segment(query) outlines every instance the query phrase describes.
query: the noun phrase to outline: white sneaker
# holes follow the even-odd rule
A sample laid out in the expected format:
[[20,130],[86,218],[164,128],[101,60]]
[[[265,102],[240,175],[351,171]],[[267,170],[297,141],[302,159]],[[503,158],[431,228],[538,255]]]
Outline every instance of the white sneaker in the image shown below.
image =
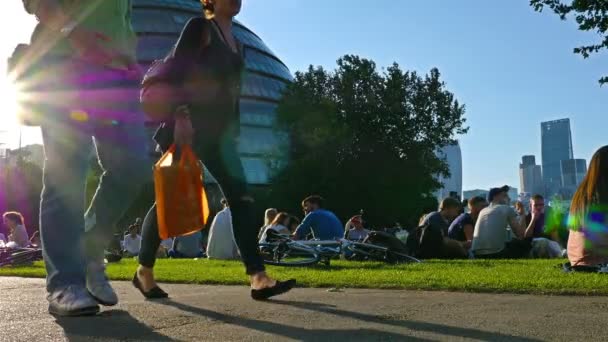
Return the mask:
[[89,292],[98,303],[105,306],[113,306],[118,303],[118,299],[117,295],[111,286],[105,272],[105,264],[98,262],[90,262],[87,268],[86,284]]
[[97,314],[99,311],[99,307],[95,299],[89,294],[87,290],[79,286],[68,286],[68,287],[54,291],[47,296],[49,303],[49,313],[58,316],[88,316]]

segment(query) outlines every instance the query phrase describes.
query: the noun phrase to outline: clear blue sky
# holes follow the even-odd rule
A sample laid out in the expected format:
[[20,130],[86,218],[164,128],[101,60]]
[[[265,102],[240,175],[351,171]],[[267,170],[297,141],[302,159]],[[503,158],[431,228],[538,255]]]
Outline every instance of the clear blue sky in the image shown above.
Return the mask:
[[396,61],[404,68],[424,72],[438,66],[449,89],[466,105],[470,132],[462,138],[464,189],[483,188],[505,184],[519,187],[518,162],[523,154],[535,154],[540,164],[540,121],[571,117],[575,157],[589,159],[595,150],[608,143],[608,85],[601,89],[596,81],[603,73],[608,74],[608,57],[605,53],[587,60],[571,53],[574,46],[599,40],[598,35],[579,32],[573,21],[560,21],[558,17],[547,12],[540,14],[533,11],[526,0],[485,1],[481,0],[376,0],[372,1],[352,0],[310,1],[300,0],[244,0],[245,6],[239,19],[259,34],[292,71],[303,70],[310,64],[332,68],[339,56],[352,53],[373,59],[382,67]]
[[[570,116],[572,123],[575,156],[589,160],[595,150],[608,142],[608,86],[600,88],[596,81],[603,73],[608,75],[608,59],[606,53],[586,60],[572,53],[572,48],[581,44],[600,41],[597,35],[579,32],[573,21],[563,22],[550,13],[537,14],[528,5],[528,0],[485,1],[481,0],[335,0],[321,1],[299,0],[244,0],[244,9],[239,19],[261,36],[292,71],[303,70],[310,64],[333,68],[338,57],[352,53],[373,59],[382,67],[396,61],[404,68],[424,72],[438,66],[448,87],[467,108],[467,120],[472,130],[462,138],[464,190],[506,184],[519,186],[518,163],[523,154],[535,154],[540,163],[540,122]],[[0,24],[10,35],[2,38],[0,49],[1,64],[18,41],[26,41],[33,26],[34,19],[24,14],[19,1],[3,0],[0,6]],[[37,131],[26,130],[25,141],[39,141]]]

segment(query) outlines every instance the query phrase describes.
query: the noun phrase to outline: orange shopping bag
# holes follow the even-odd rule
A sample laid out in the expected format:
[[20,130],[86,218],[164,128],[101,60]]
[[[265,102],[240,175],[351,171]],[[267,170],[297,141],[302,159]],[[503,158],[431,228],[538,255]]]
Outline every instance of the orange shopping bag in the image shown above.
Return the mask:
[[206,223],[209,215],[209,208],[206,194],[203,185],[203,173],[200,164],[191,147],[187,146],[180,147],[181,151],[180,161],[174,161],[176,149],[176,145],[172,145],[154,166],[154,176],[155,192],[159,230],[159,235],[161,239],[192,234],[202,229]]

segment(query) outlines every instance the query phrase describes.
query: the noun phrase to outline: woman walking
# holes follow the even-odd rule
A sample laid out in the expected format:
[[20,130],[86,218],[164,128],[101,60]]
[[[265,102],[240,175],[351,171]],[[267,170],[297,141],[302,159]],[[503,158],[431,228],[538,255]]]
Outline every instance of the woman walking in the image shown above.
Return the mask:
[[[248,194],[245,176],[237,151],[238,130],[240,125],[238,104],[244,63],[241,47],[232,34],[232,20],[241,10],[241,0],[201,0],[205,14],[188,22],[175,46],[174,57],[180,60],[179,66],[188,66],[176,71],[182,76],[176,76],[180,97],[170,110],[146,110],[152,119],[174,123],[164,126],[159,145],[165,149],[172,143],[179,145],[191,145],[196,154],[219,182],[231,209],[235,239],[251,283],[251,295],[253,299],[262,300],[287,292],[295,285],[295,280],[281,282],[273,280],[266,274],[263,260],[258,253],[257,232],[253,225],[256,217],[253,211],[253,200]],[[141,251],[139,255],[139,266],[132,283],[148,298],[164,298],[168,296],[155,282],[153,271],[156,252],[160,243],[155,205],[150,210],[144,221]],[[143,99],[151,103],[170,94],[175,86],[158,84],[143,92]],[[172,100],[177,97],[169,95]]]

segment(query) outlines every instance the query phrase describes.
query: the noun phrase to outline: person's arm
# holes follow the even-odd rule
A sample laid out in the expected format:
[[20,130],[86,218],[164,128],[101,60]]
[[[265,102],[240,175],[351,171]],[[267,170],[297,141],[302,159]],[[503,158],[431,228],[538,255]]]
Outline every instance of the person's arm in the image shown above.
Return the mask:
[[297,228],[294,234],[295,239],[299,240],[302,239],[307,236],[311,232],[314,219],[314,215],[315,214],[311,213],[306,216],[302,222]]
[[523,239],[528,238],[533,236],[534,228],[536,221],[537,217],[533,214],[530,224],[526,227],[525,225],[521,224],[521,222],[517,216],[511,217],[509,221],[509,225],[511,226],[513,232],[518,239]]
[[474,231],[475,228],[473,224],[465,224],[463,230],[466,240],[467,241],[473,241]]

